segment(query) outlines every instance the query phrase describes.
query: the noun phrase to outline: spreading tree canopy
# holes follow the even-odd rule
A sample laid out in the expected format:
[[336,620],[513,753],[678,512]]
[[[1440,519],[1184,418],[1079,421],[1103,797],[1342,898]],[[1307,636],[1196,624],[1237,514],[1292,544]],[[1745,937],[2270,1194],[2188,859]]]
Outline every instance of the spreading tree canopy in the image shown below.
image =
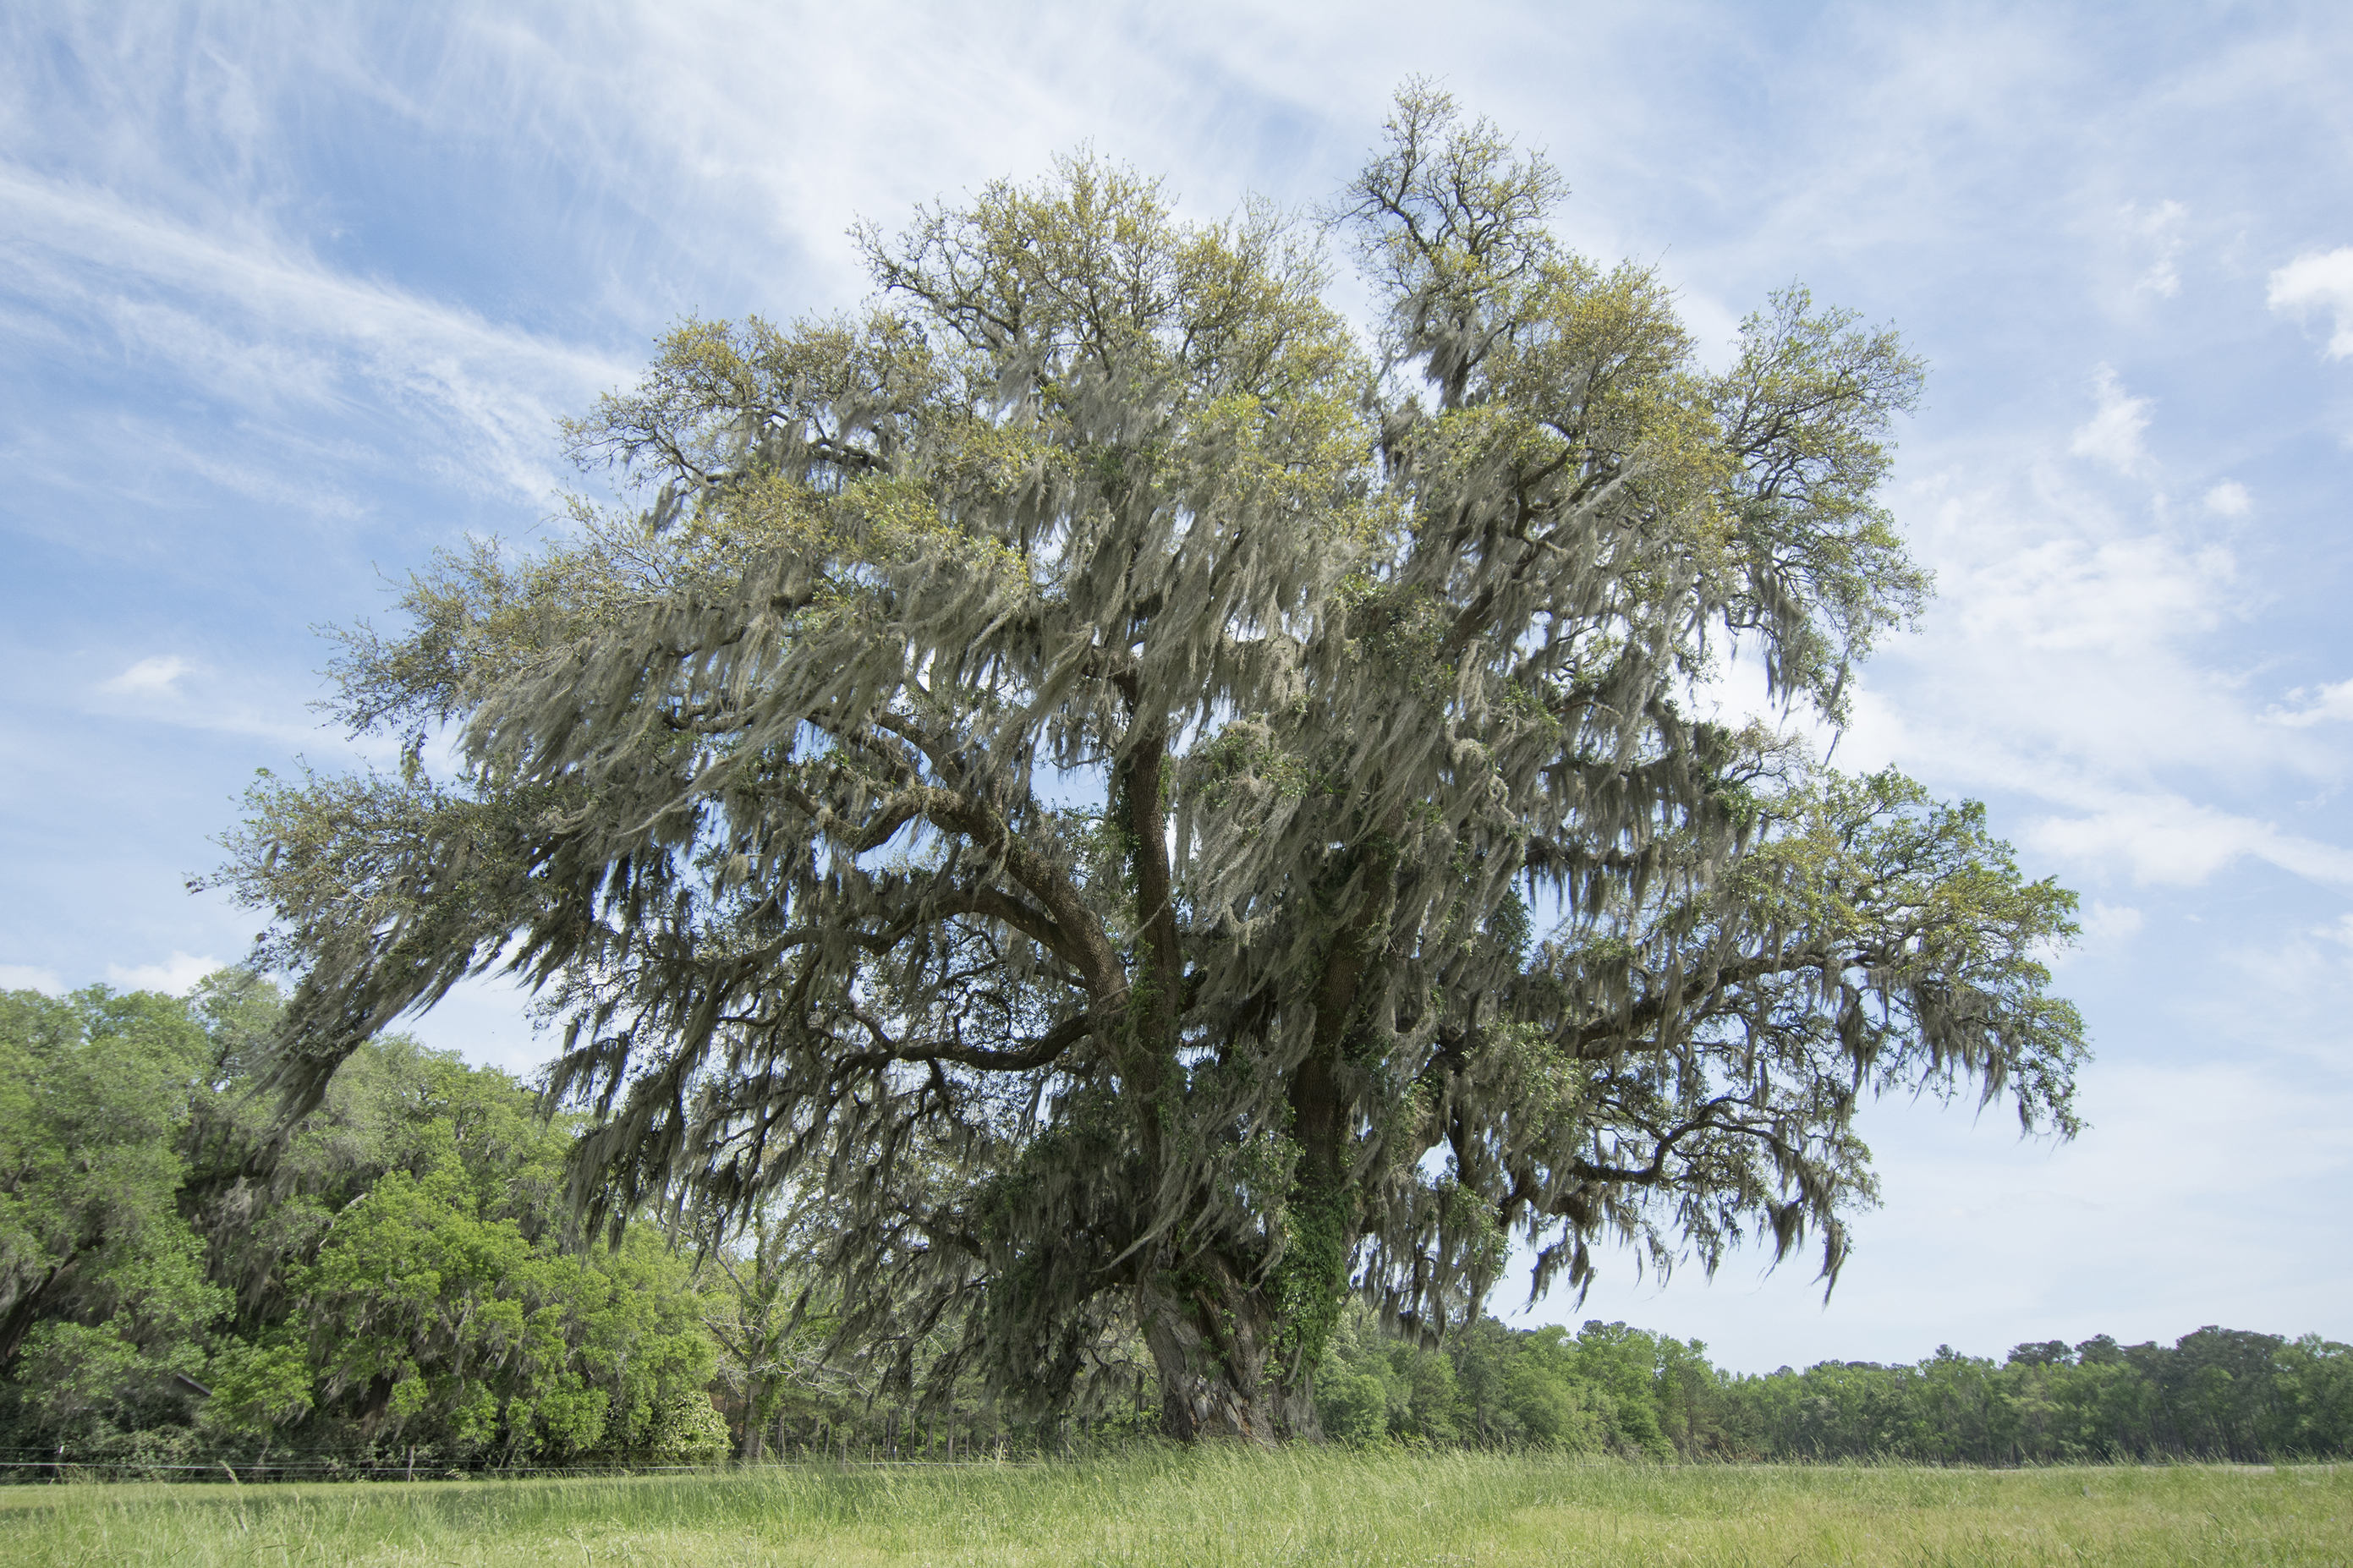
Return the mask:
[[[1311,1372],[1351,1291],[1430,1333],[1474,1311],[1517,1240],[1535,1248],[1535,1287],[1588,1279],[1600,1239],[1707,1264],[1752,1237],[1782,1256],[1811,1236],[1833,1279],[1872,1179],[1854,1110],[1885,1089],[2010,1097],[2027,1124],[2068,1131],[2081,1026],[2036,956],[2070,933],[2071,894],[2022,878],[1975,805],[1942,805],[1895,774],[1841,778],[1769,730],[1696,718],[1691,692],[1729,651],[1758,661],[1781,700],[1841,719],[1848,670],[1926,588],[1874,494],[1922,370],[1896,339],[1789,288],[1747,321],[1727,368],[1705,369],[1656,276],[1571,255],[1546,230],[1560,179],[1431,90],[1407,90],[1375,158],[1315,230],[1257,205],[1219,224],[1182,222],[1155,182],[1087,156],[857,237],[880,291],[862,317],[679,326],[640,384],[566,426],[573,454],[651,500],[641,513],[579,501],[561,541],[533,555],[486,542],[415,577],[396,631],[353,630],[336,666],[343,719],[406,740],[400,774],[264,782],[225,877],[274,917],[259,958],[300,976],[274,1070],[298,1111],[363,1038],[473,973],[524,976],[562,1028],[550,1093],[595,1113],[575,1156],[575,1198],[596,1215],[688,1199],[722,1211],[822,1195],[843,1336],[953,1347],[926,1364],[1047,1405],[1082,1394],[1107,1343],[1142,1333],[1172,1433],[1312,1434]],[[1354,246],[1382,313],[1368,346],[1325,299],[1321,232]],[[446,727],[459,764],[435,777],[417,759]]]

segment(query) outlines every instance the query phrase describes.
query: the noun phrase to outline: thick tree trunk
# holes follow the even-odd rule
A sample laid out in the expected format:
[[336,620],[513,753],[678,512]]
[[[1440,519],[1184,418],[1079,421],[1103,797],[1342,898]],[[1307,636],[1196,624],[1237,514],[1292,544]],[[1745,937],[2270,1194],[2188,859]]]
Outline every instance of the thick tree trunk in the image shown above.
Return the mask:
[[[748,1392],[744,1439],[739,1451],[739,1460],[749,1465],[765,1460],[770,1426],[775,1425],[781,1435],[779,1414],[783,1402],[783,1390],[779,1380],[754,1378]],[[780,1435],[777,1441],[777,1452],[782,1456],[783,1445]]]
[[1163,1432],[1187,1443],[1207,1438],[1240,1439],[1268,1447],[1291,1439],[1320,1439],[1308,1375],[1282,1380],[1272,1354],[1279,1325],[1265,1294],[1247,1289],[1227,1270],[1213,1266],[1206,1277],[1179,1279],[1165,1273],[1147,1282],[1142,1294],[1145,1333],[1160,1378]]
[[0,1301],[0,1370],[13,1369],[24,1338],[37,1322],[40,1309],[48,1299],[51,1289],[62,1280],[69,1281],[78,1267],[79,1257],[70,1257],[64,1262],[52,1266],[38,1282],[12,1300]]

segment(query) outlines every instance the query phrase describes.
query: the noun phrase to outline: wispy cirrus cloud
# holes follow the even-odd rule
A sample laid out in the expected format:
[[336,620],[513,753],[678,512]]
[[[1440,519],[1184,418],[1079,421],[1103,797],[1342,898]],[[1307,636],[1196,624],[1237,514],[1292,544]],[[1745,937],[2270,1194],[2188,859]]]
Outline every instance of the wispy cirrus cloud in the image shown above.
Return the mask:
[[[0,164],[0,226],[16,308],[0,318],[0,328],[35,317],[18,334],[33,340],[90,328],[186,385],[276,421],[302,407],[341,414],[364,405],[396,407],[418,423],[449,470],[517,499],[542,500],[555,482],[548,462],[555,416],[628,377],[629,368],[581,347],[489,320],[471,310],[333,268],[260,227],[202,228],[110,191]],[[231,489],[282,500],[290,481],[229,460],[190,453],[189,465]]]
[[[1959,458],[1948,474],[1909,486],[1897,505],[1942,590],[1918,637],[1896,639],[1865,678],[1843,756],[1863,763],[1892,762],[1967,791],[2008,796],[2012,832],[2041,858],[2092,877],[2154,887],[2201,886],[2245,861],[2271,864],[2328,888],[2353,888],[2353,854],[2322,819],[2270,796],[2272,779],[2329,789],[2353,771],[2345,745],[2310,731],[2353,691],[2297,691],[2284,710],[2224,652],[2255,621],[2268,588],[2250,579],[2231,532],[2248,513],[2229,480],[2211,488],[2204,509],[2167,519],[2152,490],[2088,487],[2070,464],[2051,460],[2009,479],[1964,483],[1977,465]],[[2112,383],[2105,405],[2127,412],[2134,457],[2152,413]],[[2137,519],[2126,509],[2136,490],[2152,511]],[[2080,431],[2062,439],[2079,456]]]
[[2147,211],[2128,203],[2121,216],[2127,233],[2148,260],[2133,285],[2134,291],[2168,299],[2179,293],[2180,283],[2177,262],[2186,243],[2183,231],[2189,214],[2188,206],[2178,201],[2166,198]]
[[2042,851],[2079,862],[2120,866],[2136,883],[2179,886],[2202,885],[2242,858],[2257,859],[2330,887],[2353,889],[2353,850],[2284,830],[2278,826],[2171,794],[2116,792],[2084,815],[2047,816],[2029,826],[2025,837]]
[[175,655],[148,657],[137,661],[117,675],[100,683],[100,689],[107,693],[130,696],[158,696],[174,694],[178,681],[193,668],[188,661]]

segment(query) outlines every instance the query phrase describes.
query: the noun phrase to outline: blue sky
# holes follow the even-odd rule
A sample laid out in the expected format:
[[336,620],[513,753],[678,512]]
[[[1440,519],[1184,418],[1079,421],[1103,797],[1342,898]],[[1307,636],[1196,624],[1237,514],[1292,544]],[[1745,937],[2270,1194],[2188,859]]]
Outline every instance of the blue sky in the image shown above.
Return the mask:
[[[245,950],[254,917],[185,889],[256,767],[364,759],[311,713],[325,651],[311,628],[379,612],[386,584],[470,531],[531,537],[556,512],[554,418],[632,379],[656,335],[682,314],[793,316],[855,305],[865,290],[843,229],[1045,164],[1081,142],[1166,176],[1188,210],[1220,215],[1252,190],[1304,208],[1335,192],[1373,144],[1390,89],[1419,71],[1554,158],[1574,187],[1560,232],[1593,256],[1656,265],[1713,354],[1746,312],[1790,279],[1905,332],[1934,367],[1889,497],[1941,595],[1866,671],[1841,764],[1898,763],[1944,794],[1984,798],[2029,867],[2083,891],[2087,935],[2060,970],[2100,1053],[2083,1081],[2091,1131],[2073,1145],[2021,1144],[2003,1115],[1898,1102],[1868,1114],[1886,1191],[1835,1297],[1751,1257],[1659,1287],[1619,1258],[1584,1306],[1556,1297],[1535,1320],[1607,1316],[1701,1339],[1733,1367],[2002,1350],[2026,1338],[2173,1338],[2206,1323],[2353,1339],[2353,633],[2342,607],[2353,577],[2353,14],[2326,6],[1960,6],[1187,5],[65,6],[20,2],[0,16],[0,659],[1,984],[180,984]],[[422,1021],[419,1034],[519,1069],[537,1058],[511,995],[481,988]],[[1716,700],[1740,707],[1749,676],[1736,667]]]

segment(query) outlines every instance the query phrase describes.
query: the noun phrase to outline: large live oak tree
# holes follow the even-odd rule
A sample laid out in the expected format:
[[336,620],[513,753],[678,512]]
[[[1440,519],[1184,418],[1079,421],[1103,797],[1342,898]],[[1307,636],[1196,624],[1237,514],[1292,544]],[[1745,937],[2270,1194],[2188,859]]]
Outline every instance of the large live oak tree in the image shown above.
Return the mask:
[[[1874,493],[1921,372],[1896,340],[1788,289],[1747,322],[1729,369],[1704,370],[1657,278],[1568,255],[1545,228],[1558,177],[1429,90],[1401,94],[1385,146],[1328,217],[1354,243],[1386,314],[1369,351],[1327,302],[1314,238],[1256,205],[1221,225],[1179,222],[1153,182],[1088,159],[859,238],[881,290],[863,319],[681,326],[640,385],[568,427],[575,456],[652,493],[640,515],[575,503],[576,528],[535,556],[486,544],[414,578],[396,633],[353,632],[338,667],[344,719],[407,739],[402,774],[264,784],[226,877],[275,918],[260,958],[301,975],[276,1072],[298,1110],[363,1038],[473,973],[527,976],[565,1030],[551,1091],[596,1113],[576,1153],[576,1197],[609,1215],[661,1199],[748,1214],[765,1195],[822,1196],[844,1337],[938,1347],[936,1377],[985,1367],[1003,1394],[1050,1405],[1082,1391],[1106,1342],[1141,1331],[1173,1434],[1312,1434],[1311,1372],[1350,1290],[1433,1332],[1475,1310],[1518,1237],[1538,1248],[1535,1285],[1587,1279],[1598,1238],[1707,1264],[1752,1235],[1784,1255],[1810,1232],[1833,1279],[1872,1176],[1851,1118],[1884,1089],[2012,1097],[2024,1121],[2068,1131],[2081,1026],[2036,956],[2071,932],[2072,895],[2023,879],[1975,806],[1940,806],[1900,777],[1840,778],[1770,732],[1692,718],[1691,689],[1736,647],[1786,700],[1841,719],[1848,670],[1926,590]],[[455,776],[435,779],[414,760],[444,725],[459,735]]]

